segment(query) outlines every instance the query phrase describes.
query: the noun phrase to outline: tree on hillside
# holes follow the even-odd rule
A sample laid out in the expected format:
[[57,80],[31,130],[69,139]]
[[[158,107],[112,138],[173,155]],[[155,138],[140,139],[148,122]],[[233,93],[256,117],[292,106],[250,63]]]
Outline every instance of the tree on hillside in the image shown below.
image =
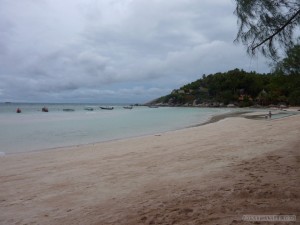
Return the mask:
[[236,7],[235,14],[237,15],[238,19],[239,30],[235,41],[240,42],[247,46],[247,52],[250,54],[255,54],[257,49],[264,55],[273,59],[278,58],[278,49],[283,49],[285,50],[291,48],[295,43],[295,35],[300,24],[300,0],[236,0]]

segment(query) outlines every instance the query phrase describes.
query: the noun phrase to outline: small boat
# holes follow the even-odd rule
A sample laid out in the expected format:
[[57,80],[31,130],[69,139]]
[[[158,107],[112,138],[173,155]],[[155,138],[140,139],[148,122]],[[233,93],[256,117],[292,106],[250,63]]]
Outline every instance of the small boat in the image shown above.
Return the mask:
[[95,109],[91,107],[85,107],[84,110],[91,111],[93,111]]
[[16,113],[21,113],[21,109],[19,108],[17,108]]
[[63,109],[63,111],[70,112],[76,111],[74,109],[70,109],[66,108],[67,109]]
[[48,112],[49,111],[47,107],[43,107],[42,110],[42,112]]
[[108,110],[113,110],[115,108],[113,107],[100,107],[101,109]]
[[132,109],[134,107],[132,106],[125,106],[122,108],[127,109]]

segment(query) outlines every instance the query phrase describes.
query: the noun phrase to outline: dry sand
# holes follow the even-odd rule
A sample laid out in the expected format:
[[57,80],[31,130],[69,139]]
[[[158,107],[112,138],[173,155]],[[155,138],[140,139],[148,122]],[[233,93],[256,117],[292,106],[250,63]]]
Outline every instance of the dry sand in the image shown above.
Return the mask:
[[[0,224],[151,224],[265,224],[266,222],[257,223],[241,221],[244,214],[273,215],[296,215],[299,224],[300,213],[300,115],[274,120],[251,120],[243,118],[229,118],[207,125],[149,136],[69,148],[4,156],[0,158]],[[295,222],[285,223],[275,223],[269,222],[266,224],[296,224]]]

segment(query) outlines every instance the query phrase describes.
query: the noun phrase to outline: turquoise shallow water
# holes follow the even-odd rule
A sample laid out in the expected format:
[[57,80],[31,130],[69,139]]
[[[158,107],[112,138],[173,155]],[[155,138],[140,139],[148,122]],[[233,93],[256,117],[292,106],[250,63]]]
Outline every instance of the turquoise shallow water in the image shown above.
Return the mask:
[[[55,104],[47,105],[49,112],[45,113],[41,112],[42,104],[0,104],[0,152],[11,153],[23,152],[75,145],[93,143],[104,141],[133,137],[179,129],[202,123],[209,119],[213,115],[224,113],[230,111],[225,109],[189,108],[175,108],[163,107],[159,108],[135,107],[131,110],[122,108],[124,106],[114,106],[114,110],[101,110],[98,105],[89,105],[75,104],[71,105]],[[66,112],[62,110],[65,108],[71,108],[76,110],[73,112]],[[14,112],[18,106],[22,109],[22,113],[18,114]],[[94,108],[94,111],[87,111],[83,109],[88,106]]]

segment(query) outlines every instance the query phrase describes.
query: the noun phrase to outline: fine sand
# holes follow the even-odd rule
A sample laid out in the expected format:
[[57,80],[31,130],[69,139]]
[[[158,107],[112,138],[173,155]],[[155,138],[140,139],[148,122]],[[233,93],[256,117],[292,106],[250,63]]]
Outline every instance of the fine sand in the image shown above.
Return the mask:
[[242,215],[296,215],[299,224],[300,214],[300,114],[276,120],[252,120],[240,117],[228,118],[202,126],[142,137],[83,146],[29,153],[0,156],[0,224],[85,224],[215,224],[295,224],[295,222],[250,222],[242,221]]

